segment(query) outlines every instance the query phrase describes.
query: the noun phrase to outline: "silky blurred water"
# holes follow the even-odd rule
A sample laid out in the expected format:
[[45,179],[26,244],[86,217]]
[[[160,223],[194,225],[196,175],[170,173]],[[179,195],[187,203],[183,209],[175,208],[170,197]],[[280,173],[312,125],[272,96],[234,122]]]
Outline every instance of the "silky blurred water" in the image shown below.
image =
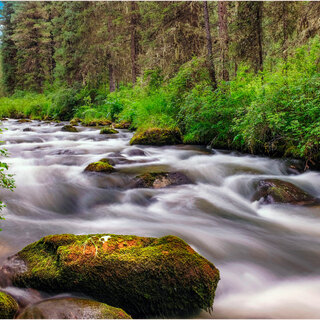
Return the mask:
[[[177,146],[157,147],[128,145],[132,134],[124,129],[115,135],[100,135],[98,129],[79,127],[79,133],[61,132],[61,124],[37,122],[21,124],[14,120],[3,122],[3,127],[8,128],[1,137],[9,154],[10,171],[14,173],[17,187],[14,192],[0,190],[0,199],[4,200],[7,206],[1,214],[7,219],[1,223],[0,242],[0,262],[32,242],[48,234],[69,233],[81,234],[94,233],[134,234],[141,236],[161,236],[171,234],[182,238],[220,269],[221,275],[212,314],[203,312],[196,317],[233,318],[320,318],[320,207],[305,207],[289,205],[271,205],[263,206],[251,201],[258,181],[264,178],[276,178],[291,182],[316,197],[320,197],[320,172],[308,172],[296,175],[291,173],[285,161],[209,150],[199,146]],[[185,173],[195,183],[163,189],[127,189],[129,182],[139,173],[154,170],[167,170]],[[88,175],[83,172],[86,165],[101,158],[111,156],[118,158],[117,172],[109,175]],[[145,154],[131,155],[135,149],[143,150]],[[31,132],[23,132],[24,128],[32,128]]]

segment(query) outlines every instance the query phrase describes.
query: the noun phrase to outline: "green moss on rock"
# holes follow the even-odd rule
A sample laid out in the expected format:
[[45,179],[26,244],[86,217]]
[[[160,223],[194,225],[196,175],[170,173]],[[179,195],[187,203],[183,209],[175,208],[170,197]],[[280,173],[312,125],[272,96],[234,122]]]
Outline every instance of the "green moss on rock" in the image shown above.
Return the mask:
[[94,120],[82,120],[82,125],[87,126],[95,127],[96,126],[108,126],[112,124],[113,123],[109,120],[105,119],[96,119]]
[[131,125],[131,123],[126,121],[122,121],[118,123],[113,123],[112,126],[113,128],[118,129],[129,129]]
[[285,203],[297,205],[312,205],[319,204],[319,200],[313,197],[298,187],[291,183],[284,181],[276,179],[267,179],[259,181],[257,191],[254,195],[252,201],[258,201],[262,204],[279,203]]
[[17,302],[9,295],[5,293],[0,291],[0,319],[13,319],[19,308]]
[[100,130],[100,134],[114,134],[118,133],[118,131],[110,127],[105,127]]
[[109,159],[105,159],[105,158],[93,163],[90,163],[85,169],[86,172],[93,172],[110,173],[112,172],[115,171],[115,170]]
[[66,125],[62,127],[61,130],[61,131],[68,132],[78,132],[77,128],[73,127],[75,126],[70,125]]
[[192,183],[190,179],[185,175],[183,173],[177,172],[148,172],[150,173],[145,173],[140,175],[136,177],[135,178],[133,182],[133,187],[140,188],[156,188],[154,189],[169,187],[169,186],[173,186]]
[[28,287],[46,291],[61,292],[71,291],[84,293],[100,301],[125,310],[134,317],[163,317],[186,314],[197,311],[201,308],[206,309],[211,309],[219,277],[219,271],[208,261],[197,253],[181,239],[173,236],[168,236],[160,238],[150,238],[127,235],[99,234],[74,236],[68,234],[47,236],[26,247],[17,254],[17,258],[25,262],[28,270],[18,272],[11,277],[15,286]]
[[33,122],[29,119],[20,119],[16,122],[21,123],[26,123]]
[[103,303],[92,300],[77,298],[59,298],[55,299],[51,299],[43,301],[27,307],[18,317],[18,319],[132,319],[126,312],[119,308],[115,308]]
[[178,144],[182,143],[181,133],[180,133],[179,129],[167,129],[155,128],[151,128],[143,131],[138,131],[132,138],[130,142],[131,145],[138,145],[136,144],[145,145],[155,145],[159,146],[164,145],[171,145]]

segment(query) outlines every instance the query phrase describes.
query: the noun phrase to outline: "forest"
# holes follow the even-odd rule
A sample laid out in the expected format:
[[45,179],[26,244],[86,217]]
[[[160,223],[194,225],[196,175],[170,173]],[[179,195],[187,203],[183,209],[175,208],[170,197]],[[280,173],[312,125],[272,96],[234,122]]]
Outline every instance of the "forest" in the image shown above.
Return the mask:
[[319,23],[320,4],[316,2],[176,2],[76,2],[4,2],[2,10],[2,45],[1,50],[2,70],[0,117],[29,117],[33,119],[52,119],[69,120],[76,118],[89,122],[95,119],[105,119],[131,122],[132,128],[140,130],[150,127],[161,127],[177,128],[182,132],[184,143],[209,144],[213,147],[237,150],[251,153],[300,158],[305,160],[307,166],[319,163],[319,40]]
[[320,318],[320,58],[320,2],[313,1],[0,1],[0,306],[0,319],[207,319]]

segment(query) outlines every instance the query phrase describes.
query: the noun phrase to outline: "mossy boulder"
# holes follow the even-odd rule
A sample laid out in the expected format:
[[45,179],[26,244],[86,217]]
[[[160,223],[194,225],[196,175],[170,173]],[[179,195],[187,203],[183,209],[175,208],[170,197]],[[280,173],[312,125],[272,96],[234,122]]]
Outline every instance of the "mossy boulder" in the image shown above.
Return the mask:
[[100,126],[109,126],[113,123],[109,120],[105,119],[99,119],[101,120],[97,119],[99,120],[92,120],[88,121],[84,120],[82,121],[82,125],[87,126],[93,127]]
[[73,127],[75,126],[69,125],[64,125],[61,129],[61,131],[68,132],[78,132],[77,128]]
[[298,187],[291,183],[284,181],[276,179],[266,179],[258,182],[257,190],[252,199],[254,201],[258,201],[262,204],[281,203],[285,203],[297,205],[310,205],[319,204],[319,200],[313,197]]
[[70,124],[71,126],[75,126],[78,125],[79,121],[80,123],[80,119],[79,118],[75,118],[71,120],[70,119]]
[[109,173],[115,171],[114,167],[113,167],[112,163],[109,159],[105,159],[105,158],[95,162],[91,163],[85,168],[85,172],[92,172]]
[[105,127],[100,130],[100,134],[114,134],[118,133],[118,131],[110,127]]
[[158,146],[167,145],[173,145],[182,143],[182,138],[179,129],[169,129],[155,128],[151,128],[146,130],[135,133],[130,142],[131,145],[154,145]]
[[122,121],[118,123],[113,123],[112,126],[113,128],[118,129],[129,129],[131,125],[131,123],[126,121]]
[[183,173],[177,172],[149,172],[151,173],[147,173],[137,176],[134,180],[132,186],[132,187],[139,188],[155,188],[155,189],[168,187],[171,186],[175,186],[184,184],[188,184],[192,183],[190,179],[185,175]]
[[[8,265],[12,260],[16,265],[18,260],[26,267],[16,269],[10,276],[12,283],[19,287],[28,287],[51,292],[80,292],[90,296],[99,301],[124,310],[136,318],[177,316],[199,311],[200,307],[207,310],[212,308],[215,292],[219,279],[219,270],[211,263],[197,253],[187,244],[182,240],[174,236],[169,236],[158,238],[106,234],[78,235],[64,234],[47,236],[34,243],[29,245],[7,261]],[[5,266],[1,269],[7,270],[11,267]]]
[[9,295],[5,293],[0,291],[0,319],[13,319],[19,308],[17,302]]
[[16,121],[19,123],[26,123],[33,122],[29,119],[20,119]]
[[27,307],[17,318],[20,319],[132,319],[126,312],[121,309],[112,307],[106,304],[91,300],[78,298],[66,297],[68,298],[59,298],[46,300]]

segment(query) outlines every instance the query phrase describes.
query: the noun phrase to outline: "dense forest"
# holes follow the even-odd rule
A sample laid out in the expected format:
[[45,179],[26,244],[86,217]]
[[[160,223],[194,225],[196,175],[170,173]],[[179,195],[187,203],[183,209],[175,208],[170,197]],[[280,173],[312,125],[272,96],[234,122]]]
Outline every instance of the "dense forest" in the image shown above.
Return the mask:
[[176,128],[182,132],[184,143],[199,144],[208,144],[213,147],[239,150],[244,152],[301,158],[306,161],[306,166],[317,165],[320,155],[319,143],[320,45],[320,2],[222,2],[141,2],[137,1],[125,2],[9,2],[3,2],[1,21],[2,27],[1,58],[1,84],[0,117],[28,117],[34,119],[81,120],[84,124],[100,119],[129,122],[132,129],[161,128]]

